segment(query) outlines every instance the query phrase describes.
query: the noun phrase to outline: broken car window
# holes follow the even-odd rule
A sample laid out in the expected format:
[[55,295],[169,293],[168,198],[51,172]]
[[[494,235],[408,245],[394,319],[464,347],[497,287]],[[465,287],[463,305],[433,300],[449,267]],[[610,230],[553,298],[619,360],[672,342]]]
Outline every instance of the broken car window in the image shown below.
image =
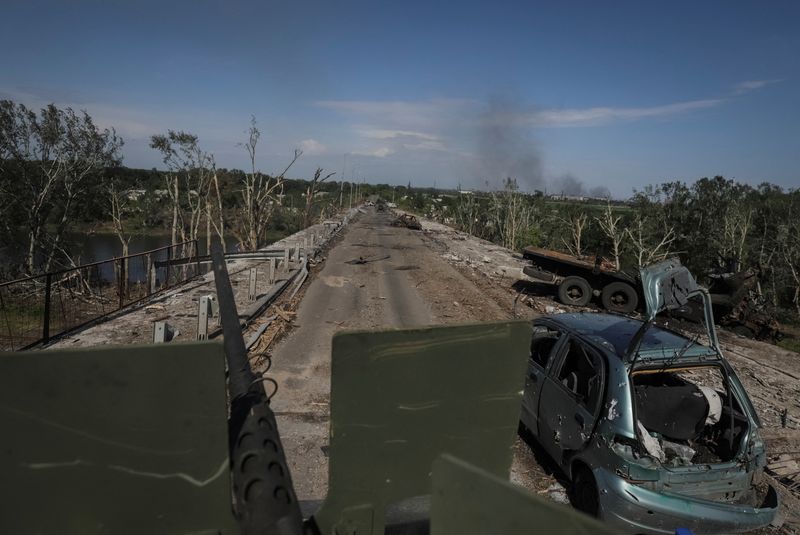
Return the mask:
[[534,326],[531,344],[531,359],[544,369],[547,367],[552,351],[561,335],[561,332],[545,326]]
[[597,407],[601,392],[602,364],[598,355],[576,340],[569,340],[569,348],[558,376],[558,381],[577,396],[580,403],[589,411],[594,413]]

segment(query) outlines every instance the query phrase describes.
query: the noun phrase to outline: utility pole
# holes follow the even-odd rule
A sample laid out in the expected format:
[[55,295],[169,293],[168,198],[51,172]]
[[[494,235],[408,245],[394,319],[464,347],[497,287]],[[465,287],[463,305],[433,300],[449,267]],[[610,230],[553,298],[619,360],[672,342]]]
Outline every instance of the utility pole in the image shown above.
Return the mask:
[[357,190],[357,183],[354,182],[357,180],[357,164],[353,166],[351,172],[351,176],[350,180],[351,188],[351,205],[356,202],[357,205],[357,197],[358,199]]
[[340,189],[339,208],[342,209],[343,197],[343,186],[345,178],[347,158],[347,153],[345,153],[343,157],[344,162],[343,167],[340,183]]

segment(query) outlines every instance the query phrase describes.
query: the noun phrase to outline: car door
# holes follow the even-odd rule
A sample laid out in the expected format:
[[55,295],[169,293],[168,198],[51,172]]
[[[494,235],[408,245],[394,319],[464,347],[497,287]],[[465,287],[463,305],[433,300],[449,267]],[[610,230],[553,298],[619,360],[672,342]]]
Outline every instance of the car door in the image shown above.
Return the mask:
[[544,325],[534,325],[531,342],[530,354],[527,367],[521,414],[521,420],[534,436],[538,436],[539,429],[538,422],[538,409],[541,386],[544,382],[550,362],[558,352],[558,348],[565,337],[562,332],[552,327]]
[[566,337],[559,346],[541,388],[538,408],[539,442],[544,448],[557,462],[561,463],[565,452],[580,450],[589,440],[600,409],[605,386],[606,369],[602,355],[593,348],[574,336]]

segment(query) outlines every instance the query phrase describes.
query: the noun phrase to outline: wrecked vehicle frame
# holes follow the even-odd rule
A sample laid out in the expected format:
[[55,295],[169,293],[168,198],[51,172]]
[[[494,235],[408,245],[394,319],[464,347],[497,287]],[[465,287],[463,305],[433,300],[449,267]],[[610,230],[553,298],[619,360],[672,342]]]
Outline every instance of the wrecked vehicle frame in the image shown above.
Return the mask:
[[[709,294],[697,285],[689,272],[676,261],[666,261],[641,271],[647,310],[645,321],[604,313],[582,313],[547,316],[535,319],[521,418],[521,422],[572,482],[572,503],[623,533],[673,533],[678,526],[700,533],[732,533],[752,530],[772,522],[778,507],[777,491],[761,480],[766,459],[765,447],[758,433],[760,421],[742,385],[718,347]],[[696,295],[704,302],[707,345],[656,325],[656,314],[679,307]]]
[[622,271],[604,266],[602,257],[596,254],[594,262],[589,262],[565,253],[531,246],[523,249],[523,258],[532,263],[522,269],[524,274],[537,281],[556,285],[559,299],[564,304],[575,306],[587,306],[594,296],[599,296],[605,310],[612,312],[629,314],[636,309],[640,301],[638,280]]

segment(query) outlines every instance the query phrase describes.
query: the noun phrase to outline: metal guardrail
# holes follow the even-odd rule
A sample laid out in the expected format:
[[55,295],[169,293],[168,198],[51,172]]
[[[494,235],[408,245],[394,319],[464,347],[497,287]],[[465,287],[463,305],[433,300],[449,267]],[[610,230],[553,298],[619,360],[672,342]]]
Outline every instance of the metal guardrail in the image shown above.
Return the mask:
[[[6,282],[0,284],[0,351],[21,350],[47,343],[53,338],[82,327],[99,319],[189,280],[210,270],[199,262],[197,239],[147,251]],[[173,265],[173,261],[179,261],[180,265]]]

